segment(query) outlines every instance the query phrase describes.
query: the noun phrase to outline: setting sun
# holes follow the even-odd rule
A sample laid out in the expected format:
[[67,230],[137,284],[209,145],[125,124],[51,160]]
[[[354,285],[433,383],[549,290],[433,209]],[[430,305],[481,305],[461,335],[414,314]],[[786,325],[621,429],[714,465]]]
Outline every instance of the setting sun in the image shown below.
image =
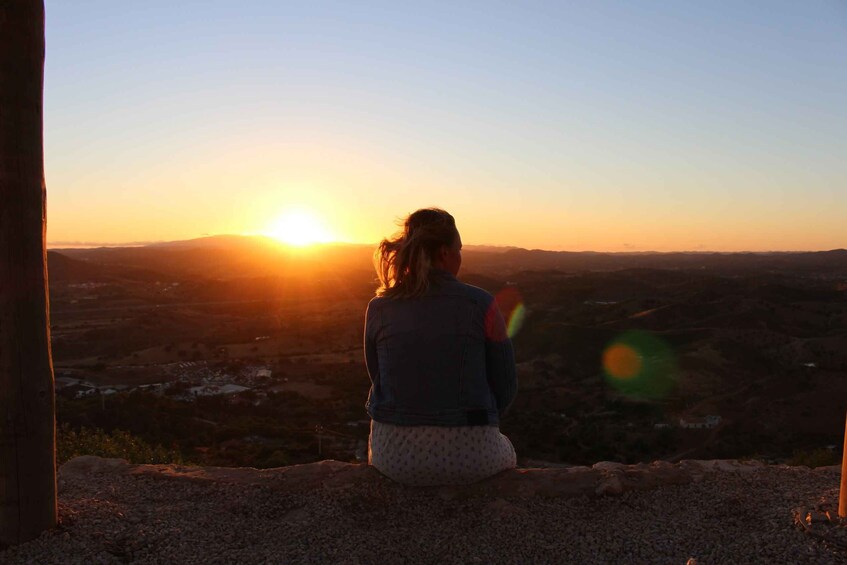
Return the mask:
[[301,210],[291,210],[284,213],[269,225],[263,233],[284,243],[295,246],[303,246],[318,243],[326,243],[334,239],[331,233],[326,229],[321,220],[309,211]]

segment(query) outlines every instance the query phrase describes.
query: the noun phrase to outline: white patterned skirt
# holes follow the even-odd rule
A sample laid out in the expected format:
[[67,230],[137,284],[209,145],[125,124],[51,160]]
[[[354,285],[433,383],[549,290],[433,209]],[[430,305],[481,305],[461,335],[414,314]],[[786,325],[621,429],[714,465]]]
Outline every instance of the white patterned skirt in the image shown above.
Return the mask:
[[516,466],[516,453],[509,439],[500,432],[498,426],[475,426],[453,427],[431,426],[402,426],[372,421],[369,442],[369,464],[391,479],[404,484],[422,486],[467,484],[481,480],[502,471]]

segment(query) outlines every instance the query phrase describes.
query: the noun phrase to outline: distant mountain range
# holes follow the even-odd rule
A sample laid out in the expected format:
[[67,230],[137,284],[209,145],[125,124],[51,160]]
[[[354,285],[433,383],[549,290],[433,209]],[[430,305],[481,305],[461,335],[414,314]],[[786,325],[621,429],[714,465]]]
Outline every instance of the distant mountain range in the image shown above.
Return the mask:
[[[374,245],[352,244],[323,244],[305,248],[292,248],[265,236],[221,235],[183,241],[166,242],[134,247],[112,247],[48,250],[49,276],[53,281],[153,280],[162,276],[223,279],[245,276],[314,276],[341,272],[372,276]],[[633,268],[713,270],[720,273],[777,272],[786,270],[815,272],[825,276],[847,276],[847,249],[816,252],[720,253],[681,252],[667,253],[612,253],[530,250],[513,247],[466,246],[463,251],[464,263],[463,272],[500,277],[520,272],[553,270],[563,272],[607,271]]]

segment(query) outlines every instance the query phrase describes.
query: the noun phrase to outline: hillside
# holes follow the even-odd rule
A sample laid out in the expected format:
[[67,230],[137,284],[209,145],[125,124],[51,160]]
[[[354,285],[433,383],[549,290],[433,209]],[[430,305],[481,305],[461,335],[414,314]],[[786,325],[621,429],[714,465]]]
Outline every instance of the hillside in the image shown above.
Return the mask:
[[[627,463],[660,459],[757,457],[777,463],[839,446],[847,377],[847,251],[813,253],[740,253],[600,254],[468,247],[459,278],[504,297],[503,308],[520,304],[522,319],[512,325],[520,382],[517,401],[501,425],[522,457],[577,464],[610,459]],[[359,458],[369,430],[363,406],[369,383],[362,360],[361,339],[363,312],[376,287],[370,246],[330,245],[296,250],[262,237],[223,236],[140,247],[63,250],[49,253],[53,359],[66,390],[59,390],[58,420],[72,425],[127,430],[154,444],[177,445],[186,460],[209,465],[258,466],[310,462],[326,456],[349,461]],[[610,377],[603,364],[605,350],[625,339],[635,339],[640,359],[649,360],[644,378],[626,382]],[[250,389],[238,394],[191,398],[184,392],[228,385]],[[711,416],[712,429],[684,429],[681,421],[700,421]],[[314,431],[317,425],[328,431],[320,443]],[[109,391],[109,399],[78,395]]]
[[[758,562],[843,563],[846,555],[839,547],[844,527],[820,517],[837,500],[838,468],[807,469],[727,461],[689,461],[681,463],[629,466],[607,463],[572,469],[517,469],[467,487],[408,488],[386,480],[371,467],[330,461],[268,470],[129,465],[122,461],[82,457],[63,466],[59,474],[61,527],[31,542],[0,553],[2,563],[225,563],[336,562],[370,564],[419,563],[684,563],[692,558],[698,563]],[[810,536],[795,524],[811,512]]]

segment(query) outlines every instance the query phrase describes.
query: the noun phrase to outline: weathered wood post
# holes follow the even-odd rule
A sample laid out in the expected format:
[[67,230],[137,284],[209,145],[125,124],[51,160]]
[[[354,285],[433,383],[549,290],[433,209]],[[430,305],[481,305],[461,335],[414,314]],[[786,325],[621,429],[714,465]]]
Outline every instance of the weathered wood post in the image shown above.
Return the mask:
[[841,478],[839,496],[839,506],[838,513],[841,518],[847,517],[847,417],[845,417],[845,432],[842,456]]
[[45,194],[43,159],[43,132],[44,6],[42,0],[1,0],[0,5],[0,546],[15,544],[37,537],[43,530],[56,526],[57,516],[55,454],[55,420],[54,383],[50,350],[45,239]]

